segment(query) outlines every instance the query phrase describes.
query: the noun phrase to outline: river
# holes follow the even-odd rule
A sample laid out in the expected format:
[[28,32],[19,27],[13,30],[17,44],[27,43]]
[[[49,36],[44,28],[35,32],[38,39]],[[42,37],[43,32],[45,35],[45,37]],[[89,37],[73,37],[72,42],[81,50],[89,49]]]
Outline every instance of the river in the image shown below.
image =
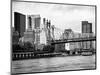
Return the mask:
[[54,57],[46,58],[34,59],[22,60],[16,61],[12,61],[12,70],[11,68],[12,72],[13,73],[23,73],[36,72],[40,72],[55,71],[59,71],[68,70],[72,70],[87,69],[95,69],[95,61],[96,63],[95,59],[95,55],[91,55],[93,56],[73,56],[59,57]]

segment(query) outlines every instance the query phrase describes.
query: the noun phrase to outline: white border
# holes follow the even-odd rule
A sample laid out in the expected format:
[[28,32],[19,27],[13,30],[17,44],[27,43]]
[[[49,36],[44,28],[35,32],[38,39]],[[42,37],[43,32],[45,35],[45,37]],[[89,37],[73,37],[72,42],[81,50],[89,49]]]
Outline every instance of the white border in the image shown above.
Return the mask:
[[[0,75],[10,75],[10,62],[11,64],[10,59],[10,23],[11,25],[10,18],[11,18],[10,13],[10,0],[0,0],[0,36],[1,34],[0,39]],[[99,27],[100,29],[100,20],[99,22],[100,18],[100,0],[35,0],[35,1],[50,2],[63,3],[79,4],[93,5],[97,5],[97,34],[98,32],[97,37],[97,41],[98,39],[97,44],[97,58],[98,56],[97,61],[98,61],[97,64],[97,70],[93,70],[77,71],[62,72],[46,73],[38,73],[42,75],[48,75],[46,74],[50,75],[52,74],[55,75],[67,75],[65,74],[70,75],[76,75],[74,74],[81,75],[85,75],[83,74],[90,75],[99,75],[100,65],[100,48],[99,43],[100,37],[99,32],[100,34],[99,29],[100,31]],[[32,74],[24,74],[27,75],[34,75]],[[30,0],[28,0],[26,1],[30,1]],[[32,1],[34,1],[34,0],[31,0]]]

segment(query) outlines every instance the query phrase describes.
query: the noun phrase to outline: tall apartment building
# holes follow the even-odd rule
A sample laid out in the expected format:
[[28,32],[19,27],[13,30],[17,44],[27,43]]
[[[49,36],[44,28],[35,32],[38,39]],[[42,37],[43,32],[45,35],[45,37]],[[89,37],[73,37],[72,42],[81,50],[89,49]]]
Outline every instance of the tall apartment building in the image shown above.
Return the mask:
[[26,16],[20,13],[16,12],[14,12],[14,24],[15,32],[16,30],[19,34],[19,37],[23,37],[25,30],[26,26],[25,21],[26,23]]
[[88,21],[82,21],[82,33],[92,33],[92,23],[88,23]]
[[[90,23],[87,21],[82,21],[82,33],[83,35],[88,34],[88,35],[92,34],[92,23]],[[82,42],[82,48],[84,49],[88,49],[92,48],[92,41],[85,41],[87,42]]]
[[40,22],[41,18],[40,15],[29,15],[27,16],[28,24],[28,29],[30,30],[34,30],[35,32],[35,41],[34,42],[37,47],[40,43],[40,31],[39,33],[40,26]]
[[40,22],[41,18],[40,15],[27,15],[27,19],[28,29],[33,29],[31,30],[36,29],[40,28]]

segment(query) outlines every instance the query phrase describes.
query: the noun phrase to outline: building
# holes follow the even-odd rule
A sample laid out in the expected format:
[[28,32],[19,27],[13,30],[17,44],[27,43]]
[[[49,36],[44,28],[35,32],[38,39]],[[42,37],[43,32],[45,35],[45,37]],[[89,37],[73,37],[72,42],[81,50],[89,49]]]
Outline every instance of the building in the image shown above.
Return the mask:
[[[72,50],[77,50],[81,49],[81,42],[73,42],[69,44],[71,45],[70,46],[69,49]],[[75,38],[80,38],[80,35],[82,34],[74,32],[73,31],[72,36],[73,40]]]
[[63,38],[66,39],[72,38],[73,34],[72,36],[73,32],[72,29],[65,29],[63,34]]
[[14,12],[14,26],[15,32],[16,30],[19,34],[19,37],[23,37],[26,27],[26,23],[25,25],[26,20],[26,16],[20,13],[16,12]]
[[[63,35],[63,39],[69,39],[70,34],[71,36],[72,30],[73,29],[65,29]],[[65,43],[65,50],[70,50],[70,43]]]
[[40,28],[40,22],[41,18],[40,15],[27,15],[27,23],[28,29],[33,29],[31,30],[38,29]]
[[28,29],[36,31],[35,32],[35,40],[34,42],[36,46],[36,49],[40,43],[40,27],[41,19],[40,15],[27,15],[28,27]]
[[[82,21],[82,35],[83,37],[87,36],[91,36],[89,35],[92,34],[92,23],[90,23],[87,21]],[[91,41],[85,41],[87,42],[82,42],[82,49],[88,49],[92,48],[93,42]]]
[[[71,38],[72,33],[72,29],[65,29],[63,35],[63,39],[67,39]],[[72,43],[65,43],[65,50],[70,50],[70,44]]]
[[24,32],[24,38],[23,42],[31,42],[29,43],[34,44],[35,38],[35,32],[30,30],[26,30],[28,31]]
[[[72,29],[65,29],[63,35],[63,39],[69,39],[80,38],[80,33],[73,32]],[[79,42],[72,42],[68,43],[65,43],[65,50],[71,50],[80,49],[81,45],[81,43]]]
[[88,23],[88,21],[82,21],[82,33],[92,33],[92,23]]
[[65,44],[55,44],[55,52],[58,52],[66,50],[65,49]]

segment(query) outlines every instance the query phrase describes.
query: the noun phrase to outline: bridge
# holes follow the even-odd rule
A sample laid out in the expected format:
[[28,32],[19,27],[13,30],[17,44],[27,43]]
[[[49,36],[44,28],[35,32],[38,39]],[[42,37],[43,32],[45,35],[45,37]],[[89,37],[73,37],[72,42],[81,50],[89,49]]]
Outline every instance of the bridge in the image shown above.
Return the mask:
[[58,44],[65,43],[78,42],[91,41],[96,41],[96,36],[92,37],[87,37],[75,38],[65,39],[53,40],[49,42],[52,44]]

